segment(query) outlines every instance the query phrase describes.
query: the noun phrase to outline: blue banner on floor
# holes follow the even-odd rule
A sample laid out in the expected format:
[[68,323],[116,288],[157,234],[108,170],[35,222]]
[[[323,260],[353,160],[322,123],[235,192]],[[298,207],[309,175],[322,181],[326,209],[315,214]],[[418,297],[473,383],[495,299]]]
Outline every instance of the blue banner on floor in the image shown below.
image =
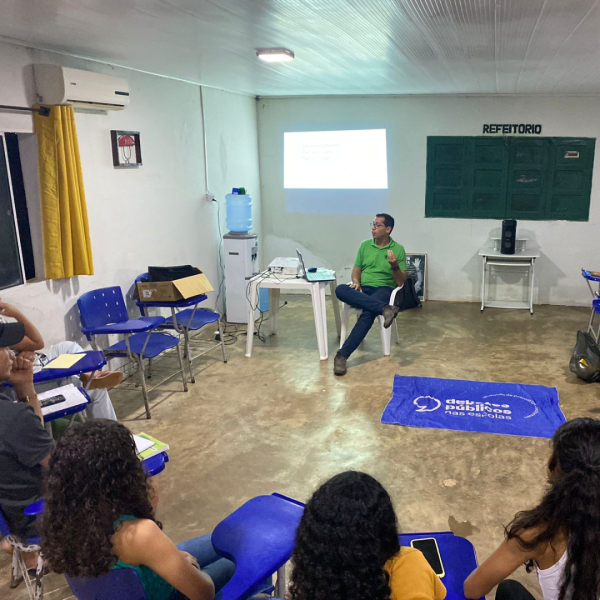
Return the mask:
[[416,427],[433,428],[531,437],[550,438],[559,426],[566,421],[560,408],[557,389],[536,385],[484,382],[418,377],[408,377],[396,375],[394,380],[393,395],[382,415],[381,422]]

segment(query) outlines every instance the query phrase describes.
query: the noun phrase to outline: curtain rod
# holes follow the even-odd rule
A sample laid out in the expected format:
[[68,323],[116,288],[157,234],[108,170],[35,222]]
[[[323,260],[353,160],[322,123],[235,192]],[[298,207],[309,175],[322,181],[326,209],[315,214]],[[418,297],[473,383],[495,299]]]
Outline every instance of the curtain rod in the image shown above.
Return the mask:
[[12,106],[8,105],[0,105],[0,110],[5,111],[22,111],[39,113],[40,115],[46,117],[50,115],[50,109],[47,107],[33,108]]

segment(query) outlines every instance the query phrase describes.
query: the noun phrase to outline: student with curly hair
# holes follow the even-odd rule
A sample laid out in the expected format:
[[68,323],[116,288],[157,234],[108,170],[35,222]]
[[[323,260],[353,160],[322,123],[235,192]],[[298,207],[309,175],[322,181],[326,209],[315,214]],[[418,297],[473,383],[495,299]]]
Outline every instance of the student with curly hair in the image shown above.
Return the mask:
[[229,579],[235,570],[234,564],[215,553],[208,535],[186,541],[176,546],[162,531],[162,524],[154,517],[158,496],[152,479],[147,477],[136,454],[135,442],[128,429],[116,421],[94,420],[70,429],[57,444],[51,457],[46,485],[46,509],[42,522],[43,552],[53,570],[74,577],[92,578],[107,574],[110,569],[133,568],[139,575],[149,600],[178,600],[182,598],[193,600],[211,600]]
[[365,473],[349,471],[337,475],[322,485],[308,502],[296,533],[296,544],[292,558],[293,567],[290,600],[444,600],[447,591],[420,551],[399,545],[397,521],[390,497],[378,481]]
[[465,597],[475,599],[488,593],[499,583],[495,598],[499,600],[533,600],[533,596],[519,582],[504,579],[525,562],[528,572],[536,568],[544,600],[598,600],[600,596],[600,421],[589,418],[579,418],[561,425],[553,436],[553,450],[548,465],[548,489],[538,505],[532,509],[519,512],[506,528],[506,539],[494,553],[467,578],[464,587]]

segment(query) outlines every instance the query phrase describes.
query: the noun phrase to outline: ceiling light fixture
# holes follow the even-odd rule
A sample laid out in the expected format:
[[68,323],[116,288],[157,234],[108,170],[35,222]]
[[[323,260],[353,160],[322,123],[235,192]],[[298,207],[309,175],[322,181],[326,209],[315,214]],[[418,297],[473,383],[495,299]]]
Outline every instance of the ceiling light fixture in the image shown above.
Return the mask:
[[287,49],[283,48],[260,48],[262,49],[257,49],[256,53],[259,59],[266,62],[287,62],[293,60],[295,56],[293,52]]

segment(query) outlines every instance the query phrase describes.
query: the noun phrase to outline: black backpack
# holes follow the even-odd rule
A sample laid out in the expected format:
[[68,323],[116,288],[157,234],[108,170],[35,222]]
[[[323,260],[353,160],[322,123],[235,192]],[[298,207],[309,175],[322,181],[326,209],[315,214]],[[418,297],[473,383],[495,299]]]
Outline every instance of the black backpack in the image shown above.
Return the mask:
[[169,266],[165,267],[159,266],[148,266],[148,282],[167,282],[195,275],[199,273],[198,269],[189,265],[182,265],[178,266]]
[[600,381],[600,349],[594,339],[589,333],[578,331],[576,344],[572,354],[569,366],[570,370],[581,379],[588,382],[595,382]]
[[407,276],[407,278],[402,289],[397,292],[394,303],[398,308],[400,313],[401,312],[409,309],[422,307],[421,302],[415,290],[413,278]]

